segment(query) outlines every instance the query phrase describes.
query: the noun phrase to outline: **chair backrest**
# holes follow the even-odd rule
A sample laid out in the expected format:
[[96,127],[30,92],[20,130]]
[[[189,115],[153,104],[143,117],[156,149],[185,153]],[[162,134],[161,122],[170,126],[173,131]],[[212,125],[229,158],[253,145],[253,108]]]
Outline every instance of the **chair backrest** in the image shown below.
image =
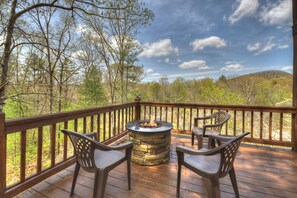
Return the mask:
[[95,145],[95,144],[92,139],[80,133],[67,130],[62,130],[63,133],[67,134],[71,141],[74,147],[77,158],[78,163],[84,168],[91,169],[95,167],[94,155]]
[[231,169],[232,167],[233,169],[233,164],[238,150],[243,137],[249,134],[249,132],[246,132],[242,134],[236,137],[235,137],[227,142],[225,144],[221,145],[221,159],[219,171],[219,177],[223,177],[227,174],[228,174]]
[[217,126],[211,127],[211,128],[219,133],[221,132],[222,127],[224,124],[225,123],[229,120],[230,116],[231,115],[226,112],[222,111],[218,111],[216,112],[211,115],[211,119],[214,119],[214,124],[217,124]]

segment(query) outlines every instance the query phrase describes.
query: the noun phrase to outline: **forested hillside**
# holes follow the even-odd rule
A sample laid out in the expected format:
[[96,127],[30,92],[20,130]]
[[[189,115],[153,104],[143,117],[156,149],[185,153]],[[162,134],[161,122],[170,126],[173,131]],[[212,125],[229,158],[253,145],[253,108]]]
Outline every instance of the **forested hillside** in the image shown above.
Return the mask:
[[157,82],[143,83],[138,85],[138,92],[142,97],[143,100],[150,101],[175,102],[202,103],[200,104],[219,104],[252,105],[275,106],[291,106],[292,98],[292,75],[288,73],[280,71],[269,71],[250,74],[227,79],[225,76],[221,76],[218,80],[208,78],[196,80],[186,80],[182,78],[178,78],[171,83],[170,84],[167,78],[162,78]]
[[238,78],[249,77],[254,77],[263,78],[269,80],[275,78],[281,78],[283,77],[292,78],[292,74],[282,71],[278,70],[268,70],[270,71],[265,71],[252,73],[243,75],[241,76],[234,77],[231,79],[229,80],[233,80],[237,78],[238,77]]
[[[250,74],[228,79],[223,75],[217,80],[209,78],[194,80],[186,80],[182,78],[178,78],[170,83],[167,78],[162,78],[158,81],[145,83],[140,81],[129,84],[129,90],[124,94],[125,101],[134,101],[135,95],[140,95],[143,101],[175,102],[209,104],[248,105],[273,106],[292,106],[292,75],[288,73],[276,71],[269,71],[265,72]],[[99,71],[93,68],[86,72],[81,82],[78,81],[67,84],[63,87],[62,98],[56,98],[60,95],[55,95],[56,100],[54,108],[55,111],[63,111],[112,104],[111,99],[107,97],[109,96],[108,82],[103,81],[102,76]],[[48,99],[45,88],[42,84],[28,84],[24,82],[10,88],[10,92],[15,94],[15,97],[9,98],[6,102],[5,110],[9,117],[20,117],[48,113]],[[54,87],[55,93],[60,89],[58,85]],[[27,91],[27,94],[19,94]],[[114,102],[120,103],[120,99]]]

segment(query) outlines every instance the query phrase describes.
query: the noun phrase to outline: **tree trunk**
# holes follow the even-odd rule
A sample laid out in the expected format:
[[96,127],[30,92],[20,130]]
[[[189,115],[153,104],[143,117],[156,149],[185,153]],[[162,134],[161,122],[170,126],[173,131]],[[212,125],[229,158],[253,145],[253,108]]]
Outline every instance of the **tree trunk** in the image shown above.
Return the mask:
[[[123,65],[123,61],[120,61],[120,85],[121,83],[120,87],[121,93],[120,92],[121,103],[124,103],[124,95],[123,97],[124,93],[124,76]],[[125,94],[127,94],[126,92]]]
[[50,109],[49,108],[50,112],[48,113],[52,113],[53,111],[54,94],[53,91],[54,86],[53,79],[53,71],[51,71],[50,74],[49,90],[50,94],[49,92],[50,98],[50,105],[49,107]]
[[58,106],[58,112],[61,112],[62,110],[62,84],[60,84],[59,87],[59,91]]
[[4,51],[1,60],[1,72],[0,93],[0,98],[3,99],[5,98],[6,94],[6,86],[8,82],[7,80],[8,74],[8,68],[10,57],[11,52],[12,38],[14,30],[15,19],[15,15],[17,0],[13,0],[12,3],[9,20],[8,19],[7,33],[4,45]]

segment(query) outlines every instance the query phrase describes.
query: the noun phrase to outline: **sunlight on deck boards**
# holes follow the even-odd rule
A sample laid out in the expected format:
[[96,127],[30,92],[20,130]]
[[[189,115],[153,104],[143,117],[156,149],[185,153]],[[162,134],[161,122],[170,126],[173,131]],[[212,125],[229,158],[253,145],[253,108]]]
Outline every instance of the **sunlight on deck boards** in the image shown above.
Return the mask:
[[[242,144],[235,162],[235,168],[239,190],[241,197],[257,197],[261,198],[266,197],[278,197],[297,198],[297,153],[289,151],[271,149],[251,146]],[[179,136],[172,136],[171,156],[170,161],[164,164],[156,166],[142,166],[132,163],[132,191],[127,190],[126,163],[122,164],[110,172],[109,175],[105,195],[106,198],[114,197],[119,198],[133,197],[138,198],[144,197],[157,198],[175,197],[177,171],[176,156],[175,149],[176,145],[182,145],[191,146],[190,139]],[[69,197],[70,188],[71,188],[74,166],[71,166],[18,195],[19,198],[40,197],[56,198]],[[181,196],[186,198],[207,197],[203,186],[201,177],[183,167],[182,173],[181,192]],[[80,197],[85,198],[92,197],[93,193],[93,182],[94,175],[81,170],[77,181],[74,198]],[[220,179],[221,197],[235,197],[229,177]]]

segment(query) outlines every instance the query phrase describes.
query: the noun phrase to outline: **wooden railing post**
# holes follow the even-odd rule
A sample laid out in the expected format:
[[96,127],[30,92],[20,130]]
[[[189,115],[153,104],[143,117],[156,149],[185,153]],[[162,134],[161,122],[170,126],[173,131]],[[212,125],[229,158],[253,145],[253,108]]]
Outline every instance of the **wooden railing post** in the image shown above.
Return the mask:
[[140,120],[141,114],[141,110],[140,103],[141,99],[140,96],[137,95],[135,99],[135,102],[137,102],[137,106],[135,108],[135,120]]
[[3,108],[4,102],[2,101],[0,101],[0,197],[4,197],[4,193],[6,189],[6,142],[7,144],[6,140],[5,121],[5,115],[2,111],[2,106]]
[[296,116],[297,110],[297,4],[296,0],[292,0],[292,5],[293,11],[292,9],[293,17],[293,24],[292,28],[293,36],[293,106],[296,110],[295,114],[293,115],[294,119],[292,119],[292,141],[293,145],[292,150],[297,151],[297,114]]

